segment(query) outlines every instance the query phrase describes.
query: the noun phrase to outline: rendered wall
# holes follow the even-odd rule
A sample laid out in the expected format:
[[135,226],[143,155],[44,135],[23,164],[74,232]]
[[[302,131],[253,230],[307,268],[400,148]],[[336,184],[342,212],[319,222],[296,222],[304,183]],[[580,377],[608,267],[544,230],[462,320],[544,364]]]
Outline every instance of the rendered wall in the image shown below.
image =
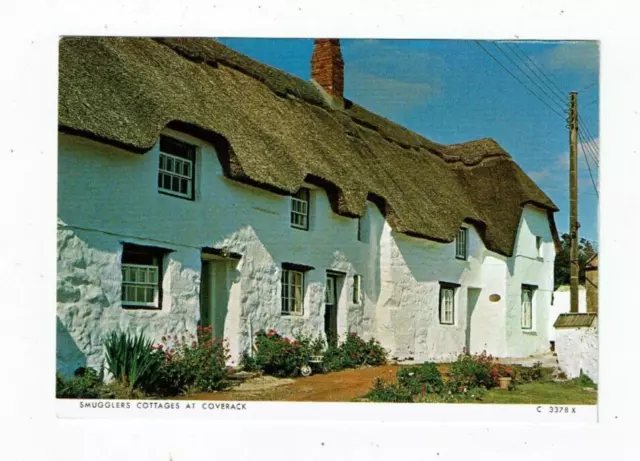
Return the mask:
[[[509,275],[508,259],[487,251],[473,226],[469,226],[469,261],[461,261],[454,258],[454,244],[442,244],[393,233],[376,206],[368,203],[369,244],[357,240],[358,220],[333,214],[324,189],[312,189],[310,231],[296,230],[289,225],[290,198],[225,179],[214,148],[189,136],[173,133],[177,137],[201,146],[196,157],[196,200],[190,201],[157,193],[158,145],[142,156],[78,137],[59,135],[57,359],[59,369],[71,374],[80,365],[99,367],[103,359],[102,341],[105,334],[116,328],[142,329],[157,342],[165,334],[194,333],[199,317],[199,297],[202,247],[224,247],[243,255],[231,277],[224,331],[230,345],[233,365],[251,345],[253,332],[261,328],[273,328],[285,335],[324,334],[324,288],[327,270],[341,271],[344,276],[338,307],[338,333],[343,335],[350,331],[379,339],[394,357],[422,360],[452,360],[470,340],[472,352],[486,348],[497,356],[510,354],[505,324],[509,309],[506,288]],[[172,249],[164,261],[162,310],[124,310],[121,305],[121,261],[122,241]],[[280,278],[283,261],[314,267],[306,273],[303,316],[281,316]],[[454,325],[440,325],[438,315],[439,281],[457,283]],[[352,282],[354,273],[362,276],[362,299],[357,304],[352,301]],[[552,262],[535,271],[538,283],[553,273]],[[467,312],[468,288],[478,289],[474,312]],[[489,302],[490,294],[499,294],[500,301]]]
[[[514,255],[508,262],[508,304],[506,328],[506,338],[508,355],[512,357],[525,357],[550,351],[549,335],[550,307],[554,283],[553,276],[553,268],[555,257],[555,251],[550,227],[546,211],[530,206],[526,206],[523,211],[519,228],[517,234]],[[532,326],[530,330],[522,329],[522,317],[521,300],[523,284],[538,286],[534,291],[533,302]],[[536,247],[536,236],[542,238],[542,250],[539,256]]]
[[571,379],[579,376],[581,371],[597,383],[598,381],[598,328],[596,319],[591,327],[573,328],[560,328],[556,329],[556,349],[559,366],[562,371]]

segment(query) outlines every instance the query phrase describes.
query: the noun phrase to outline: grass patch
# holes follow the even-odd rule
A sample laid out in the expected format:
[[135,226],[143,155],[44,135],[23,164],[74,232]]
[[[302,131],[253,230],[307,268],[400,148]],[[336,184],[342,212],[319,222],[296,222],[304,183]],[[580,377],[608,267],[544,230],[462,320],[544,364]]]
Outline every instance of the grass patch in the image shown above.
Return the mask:
[[518,385],[514,390],[508,391],[496,389],[489,390],[478,403],[501,404],[577,404],[592,405],[597,404],[597,392],[593,390],[584,390],[580,384],[574,381],[560,382],[553,382],[537,383],[535,382]]

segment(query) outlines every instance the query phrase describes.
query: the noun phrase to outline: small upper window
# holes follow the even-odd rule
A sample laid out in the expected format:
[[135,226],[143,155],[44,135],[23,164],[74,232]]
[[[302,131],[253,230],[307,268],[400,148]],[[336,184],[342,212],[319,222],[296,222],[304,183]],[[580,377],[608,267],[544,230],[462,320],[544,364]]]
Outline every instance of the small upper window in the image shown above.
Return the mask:
[[542,237],[538,236],[536,236],[536,254],[538,258],[543,258],[543,252],[542,241]]
[[361,276],[359,275],[354,275],[353,278],[353,303],[355,304],[359,304],[361,300]]
[[455,286],[449,284],[441,283],[440,289],[440,293],[439,314],[441,324],[452,325],[454,324],[455,294]]
[[122,289],[121,299],[123,307],[138,308],[160,308],[161,288],[162,258],[163,254],[161,249],[156,248],[125,244],[122,255]]
[[357,237],[358,241],[365,243],[369,243],[369,222],[368,215],[366,212],[364,216],[358,218],[358,222]]
[[194,177],[195,155],[196,147],[173,138],[166,136],[160,136],[160,148],[158,178],[158,190],[162,193],[193,200],[194,196]]
[[461,259],[466,260],[468,256],[468,228],[460,228],[455,242],[455,249],[456,253],[455,255],[457,259]]
[[306,188],[301,188],[291,197],[291,226],[299,229],[308,230],[309,228],[309,205],[310,191]]

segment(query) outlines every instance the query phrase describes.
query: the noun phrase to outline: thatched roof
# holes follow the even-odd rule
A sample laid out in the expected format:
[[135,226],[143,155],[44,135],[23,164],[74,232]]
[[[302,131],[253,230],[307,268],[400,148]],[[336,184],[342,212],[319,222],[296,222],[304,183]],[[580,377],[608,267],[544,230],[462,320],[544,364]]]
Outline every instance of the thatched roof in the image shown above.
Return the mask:
[[356,218],[364,213],[367,198],[376,203],[396,231],[443,242],[452,242],[461,223],[466,220],[477,226],[488,249],[507,256],[511,255],[523,205],[530,203],[547,210],[555,233],[552,215],[558,209],[495,141],[486,139],[455,145],[437,144],[349,101],[337,106],[312,82],[308,82],[253,60],[211,39],[87,38],[63,38],[60,44],[59,94],[59,130],[97,139],[141,154],[152,148],[164,126],[173,126],[215,143],[226,176],[284,194],[295,192],[305,180],[326,187],[334,212]]

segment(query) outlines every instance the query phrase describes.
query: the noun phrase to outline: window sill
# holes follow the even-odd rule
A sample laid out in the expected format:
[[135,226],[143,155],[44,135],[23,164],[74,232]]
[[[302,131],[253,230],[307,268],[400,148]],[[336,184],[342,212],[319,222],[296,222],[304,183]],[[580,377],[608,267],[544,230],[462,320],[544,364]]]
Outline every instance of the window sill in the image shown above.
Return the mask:
[[466,261],[464,262],[468,261],[468,257],[462,257],[456,256],[455,259],[461,261]]
[[122,309],[127,310],[134,310],[155,311],[159,311],[163,310],[159,307],[153,306],[147,306],[127,305],[121,305]]
[[536,336],[538,335],[537,331],[533,330],[521,329],[523,330],[521,330],[523,334],[531,336]]
[[281,318],[300,318],[304,317],[304,313],[282,313],[281,311]]

